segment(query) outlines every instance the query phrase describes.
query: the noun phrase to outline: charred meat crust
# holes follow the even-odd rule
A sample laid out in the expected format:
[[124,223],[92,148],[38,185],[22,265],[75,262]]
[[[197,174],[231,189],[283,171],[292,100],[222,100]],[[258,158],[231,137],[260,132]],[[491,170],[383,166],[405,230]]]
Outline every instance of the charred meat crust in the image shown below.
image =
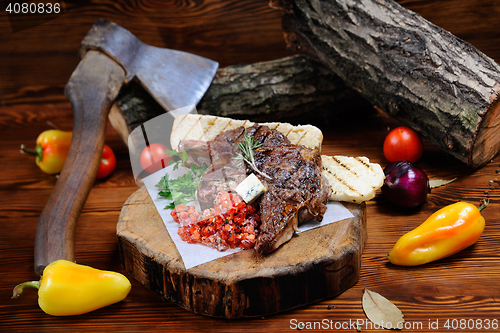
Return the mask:
[[246,165],[239,168],[234,166],[233,158],[239,151],[237,143],[241,142],[246,135],[253,135],[253,140],[262,145],[254,151],[256,165],[259,170],[271,176],[272,181],[256,174],[266,188],[266,192],[258,199],[261,215],[261,224],[255,247],[256,252],[262,254],[271,252],[290,239],[300,223],[315,218],[318,222],[322,220],[331,189],[326,178],[321,175],[321,158],[319,150],[292,144],[281,132],[257,124],[247,128],[240,127],[220,134],[212,141],[203,144],[196,141],[183,141],[179,147],[196,156],[190,157],[189,162],[196,163],[210,161],[210,165],[202,176],[199,186],[197,195],[202,209],[213,206],[213,201],[219,190],[232,191],[248,174],[252,173],[252,169]]

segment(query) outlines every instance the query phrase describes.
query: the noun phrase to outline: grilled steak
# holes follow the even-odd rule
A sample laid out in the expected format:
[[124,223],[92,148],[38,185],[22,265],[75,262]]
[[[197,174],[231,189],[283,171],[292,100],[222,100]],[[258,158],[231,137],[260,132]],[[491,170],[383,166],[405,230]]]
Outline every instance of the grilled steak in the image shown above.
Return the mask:
[[294,145],[283,145],[276,147],[260,147],[255,152],[255,157],[257,168],[272,177],[273,181],[257,175],[264,184],[267,190],[261,198],[260,207],[262,225],[255,247],[256,252],[261,253],[271,252],[290,239],[299,224],[314,218],[318,221],[322,220],[330,194],[330,188],[326,180],[321,173],[321,157],[318,150]]
[[247,164],[239,168],[234,165],[233,158],[239,151],[238,143],[248,134],[252,136],[255,142],[262,145],[254,151],[255,162],[258,169],[272,178],[268,179],[256,173],[256,175],[266,188],[266,192],[258,199],[261,213],[261,224],[255,247],[255,251],[262,254],[271,252],[290,239],[300,223],[314,218],[321,222],[331,190],[326,179],[321,175],[321,157],[318,150],[291,144],[283,134],[266,126],[255,125],[246,129],[241,127],[220,134],[212,141],[204,144],[194,141],[187,141],[180,144],[179,148],[183,149],[197,157],[190,158],[190,163],[198,163],[210,160],[210,166],[205,172],[200,181],[197,195],[202,209],[212,207],[216,194],[221,190],[231,191],[249,174],[254,172]]

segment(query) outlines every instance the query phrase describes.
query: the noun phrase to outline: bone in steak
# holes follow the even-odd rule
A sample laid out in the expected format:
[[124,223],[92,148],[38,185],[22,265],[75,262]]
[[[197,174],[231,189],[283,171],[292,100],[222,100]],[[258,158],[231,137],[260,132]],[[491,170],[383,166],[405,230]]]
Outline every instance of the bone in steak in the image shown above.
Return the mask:
[[326,203],[330,195],[330,187],[325,177],[321,173],[321,158],[319,150],[291,144],[283,134],[266,126],[255,125],[246,129],[242,127],[221,133],[212,141],[207,142],[195,141],[183,141],[179,146],[179,150],[185,149],[190,157],[189,162],[200,165],[210,161],[210,165],[201,178],[197,195],[202,209],[212,207],[216,195],[220,190],[231,191],[249,174],[254,171],[247,165],[243,168],[235,167],[232,157],[236,156],[239,151],[238,143],[242,141],[245,135],[253,135],[253,140],[262,145],[254,151],[255,161],[258,169],[270,176],[273,180],[269,180],[255,173],[266,188],[266,192],[258,199],[261,215],[261,224],[255,247],[256,252],[262,254],[271,252],[290,239],[299,224],[313,218],[321,222],[326,208]]

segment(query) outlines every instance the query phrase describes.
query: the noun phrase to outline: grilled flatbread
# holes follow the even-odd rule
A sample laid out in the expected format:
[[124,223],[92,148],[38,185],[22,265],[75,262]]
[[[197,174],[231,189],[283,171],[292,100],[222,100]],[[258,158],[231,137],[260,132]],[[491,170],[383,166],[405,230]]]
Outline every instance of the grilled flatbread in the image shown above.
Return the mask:
[[382,169],[380,165],[375,163],[370,163],[368,158],[363,157],[328,156],[322,155],[322,173],[327,178],[332,190],[330,200],[339,201],[344,201],[358,203],[369,200],[375,197],[377,190],[383,185],[385,177]]
[[[173,126],[171,136],[171,145],[172,149],[176,150],[181,140],[194,140],[211,141],[220,133],[242,126],[247,127],[252,127],[255,123],[247,120],[236,120],[228,118],[207,115],[189,114],[176,116]],[[291,143],[305,146],[309,148],[316,148],[320,149],[323,138],[321,130],[314,126],[310,125],[302,125],[296,126],[286,123],[272,122],[274,123],[258,123],[267,126],[272,129],[276,129],[287,137]]]

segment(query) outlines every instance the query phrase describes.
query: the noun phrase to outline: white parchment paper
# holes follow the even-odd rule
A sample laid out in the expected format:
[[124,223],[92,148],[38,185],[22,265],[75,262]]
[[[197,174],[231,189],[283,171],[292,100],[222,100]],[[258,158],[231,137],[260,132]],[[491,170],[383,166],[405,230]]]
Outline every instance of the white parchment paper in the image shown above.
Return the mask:
[[[185,170],[182,166],[173,171],[173,166],[169,166],[143,179],[143,182],[165,225],[183,260],[186,269],[238,252],[241,249],[231,249],[221,252],[213,248],[200,244],[190,244],[181,240],[177,232],[179,224],[173,220],[170,214],[171,210],[164,207],[171,202],[163,198],[158,196],[159,191],[155,186],[160,180],[164,176],[168,173],[169,179],[174,179],[184,174]],[[322,223],[314,220],[304,223],[299,227],[300,232],[304,232],[308,230],[346,219],[354,217],[352,213],[339,202],[329,202]]]

